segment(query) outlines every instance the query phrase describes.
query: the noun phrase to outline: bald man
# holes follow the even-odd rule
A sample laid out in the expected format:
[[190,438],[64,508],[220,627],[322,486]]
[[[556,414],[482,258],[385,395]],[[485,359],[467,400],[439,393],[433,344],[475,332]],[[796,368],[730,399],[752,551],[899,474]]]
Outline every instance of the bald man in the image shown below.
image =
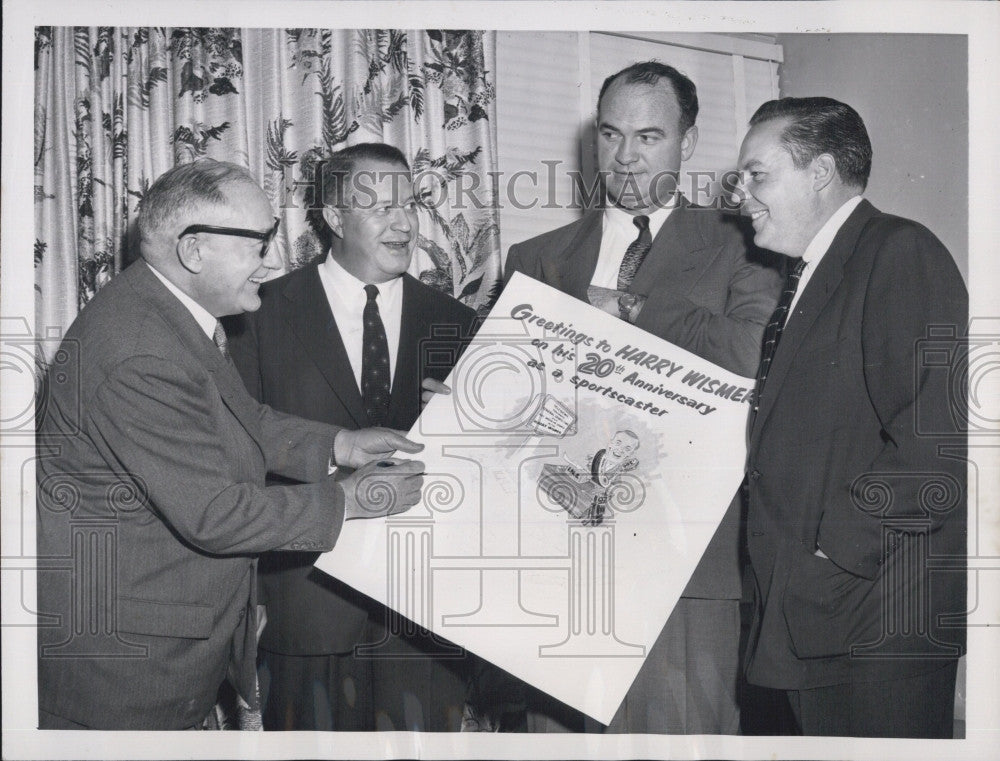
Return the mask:
[[[350,431],[276,412],[249,397],[227,353],[227,340],[218,318],[259,308],[258,285],[280,262],[270,245],[279,224],[265,195],[246,171],[232,164],[203,160],[168,170],[145,194],[138,222],[141,259],[118,276],[84,308],[67,333],[62,348],[71,360],[62,370],[78,382],[53,385],[38,430],[38,611],[52,625],[39,627],[39,728],[159,730],[201,728],[226,677],[248,704],[255,705],[256,556],[267,550],[330,550],[345,520],[402,511],[419,499],[422,463],[391,458],[394,449],[413,453],[421,449],[394,430],[379,428]],[[376,509],[359,498],[373,478],[387,484],[397,499]],[[264,486],[268,471],[304,483],[294,486]],[[334,464],[359,468],[337,483],[328,474]]]

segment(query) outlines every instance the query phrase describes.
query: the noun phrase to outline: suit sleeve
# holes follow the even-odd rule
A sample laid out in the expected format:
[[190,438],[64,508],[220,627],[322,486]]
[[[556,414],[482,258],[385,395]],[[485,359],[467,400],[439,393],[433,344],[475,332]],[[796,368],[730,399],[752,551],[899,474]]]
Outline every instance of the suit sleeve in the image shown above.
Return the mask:
[[[217,389],[207,374],[196,378],[177,363],[150,356],[136,356],[114,368],[89,404],[87,430],[107,459],[131,477],[144,495],[146,504],[190,544],[206,552],[221,554],[251,554],[282,548],[326,550],[334,546],[344,519],[344,494],[331,477],[298,486],[263,486],[263,467],[255,444],[235,421],[219,399]],[[306,423],[248,401],[259,411],[268,464],[286,465],[294,457],[312,458],[317,463],[295,469],[302,475],[318,475],[326,461],[335,428],[313,424],[298,432],[293,429]]]
[[543,280],[541,271],[540,260],[539,256],[532,256],[526,252],[518,245],[512,245],[509,250],[504,266],[503,281],[505,287],[516,271],[538,280]]
[[[950,385],[949,377],[963,379],[963,352],[957,351],[958,363],[949,368],[923,366],[916,349],[931,325],[954,327],[956,336],[962,336],[968,320],[968,293],[949,253],[930,232],[913,224],[891,232],[876,255],[865,298],[862,321],[863,373],[869,397],[881,427],[882,446],[863,474],[887,488],[894,514],[930,518],[932,532],[954,516],[965,498],[965,460],[939,455],[940,433],[959,433],[963,428],[960,409],[964,395]],[[841,568],[872,579],[883,559],[883,510],[865,511],[859,494],[845,500],[851,485],[836,491],[843,496],[824,505],[816,544]],[[935,495],[924,492],[925,486],[935,481],[942,487]]]
[[342,427],[314,421],[278,411],[266,405],[260,405],[259,419],[261,426],[267,472],[282,477],[306,483],[313,483],[323,480],[328,476],[335,437]]
[[638,327],[686,349],[730,371],[745,377],[754,377],[759,362],[764,328],[775,308],[782,280],[777,270],[749,261],[742,244],[734,240],[725,244],[719,255],[727,257],[733,263],[723,312],[715,312],[692,301],[686,294],[676,292],[670,283],[662,283],[649,294],[635,322]]

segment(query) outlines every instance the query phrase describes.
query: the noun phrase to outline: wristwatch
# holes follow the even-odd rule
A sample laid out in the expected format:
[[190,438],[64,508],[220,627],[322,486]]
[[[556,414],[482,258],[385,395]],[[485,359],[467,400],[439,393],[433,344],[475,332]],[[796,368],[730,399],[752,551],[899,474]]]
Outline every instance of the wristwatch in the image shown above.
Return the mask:
[[620,318],[631,323],[631,313],[640,300],[640,297],[635,294],[626,292],[619,295],[618,303]]

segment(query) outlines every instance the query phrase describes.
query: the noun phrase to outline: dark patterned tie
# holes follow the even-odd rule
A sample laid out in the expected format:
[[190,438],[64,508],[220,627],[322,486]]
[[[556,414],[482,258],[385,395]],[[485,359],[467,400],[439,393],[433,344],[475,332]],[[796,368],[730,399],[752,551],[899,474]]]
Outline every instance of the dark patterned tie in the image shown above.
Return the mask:
[[786,322],[790,306],[797,290],[802,272],[805,266],[805,261],[800,258],[796,262],[787,276],[784,287],[776,308],[771,317],[765,329],[763,341],[762,354],[756,377],[754,399],[750,417],[750,427],[752,428],[759,407],[760,397],[774,356]]
[[213,341],[222,354],[224,358],[229,359],[228,344],[227,336],[224,328],[221,322],[217,322],[213,336]]
[[367,412],[373,424],[377,426],[383,425],[387,419],[391,385],[388,342],[376,299],[379,293],[378,287],[370,284],[364,287],[367,297],[367,301],[363,313],[363,345],[361,383],[363,401]]
[[621,264],[618,276],[617,289],[621,291],[627,291],[637,271],[651,248],[652,238],[649,228],[649,217],[644,215],[633,216],[633,223],[639,230],[639,235],[628,247]]

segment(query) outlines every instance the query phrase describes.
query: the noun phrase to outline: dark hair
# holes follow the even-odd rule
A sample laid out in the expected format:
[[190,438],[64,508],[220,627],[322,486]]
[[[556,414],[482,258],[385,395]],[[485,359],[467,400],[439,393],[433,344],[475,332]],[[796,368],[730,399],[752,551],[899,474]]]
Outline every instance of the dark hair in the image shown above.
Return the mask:
[[777,119],[788,119],[789,123],[782,132],[781,140],[791,155],[795,166],[802,168],[817,156],[826,153],[833,156],[839,176],[845,184],[865,189],[871,170],[872,150],[871,143],[863,121],[858,113],[848,105],[828,97],[786,98],[765,102],[750,119],[750,126]]
[[246,182],[259,187],[247,169],[236,164],[208,159],[201,159],[196,161],[176,166],[161,174],[143,195],[136,225],[139,241],[147,240],[162,229],[174,223],[179,215],[199,209],[207,205],[222,206],[230,202],[224,191],[227,185]]
[[330,233],[323,217],[323,211],[326,206],[341,207],[346,201],[346,191],[355,172],[364,171],[369,164],[379,162],[399,165],[409,171],[410,167],[403,153],[397,147],[383,143],[369,143],[355,144],[334,153],[324,160],[317,163],[314,187],[318,188],[318,194],[314,196],[315,200],[306,211],[306,219],[326,249],[330,244]]
[[634,64],[606,78],[602,85],[597,102],[597,110],[599,115],[601,102],[610,85],[619,79],[628,84],[640,84],[655,85],[662,79],[667,79],[672,86],[681,113],[679,123],[681,133],[685,132],[695,124],[699,109],[696,86],[689,78],[674,68],[656,61],[647,61]]

